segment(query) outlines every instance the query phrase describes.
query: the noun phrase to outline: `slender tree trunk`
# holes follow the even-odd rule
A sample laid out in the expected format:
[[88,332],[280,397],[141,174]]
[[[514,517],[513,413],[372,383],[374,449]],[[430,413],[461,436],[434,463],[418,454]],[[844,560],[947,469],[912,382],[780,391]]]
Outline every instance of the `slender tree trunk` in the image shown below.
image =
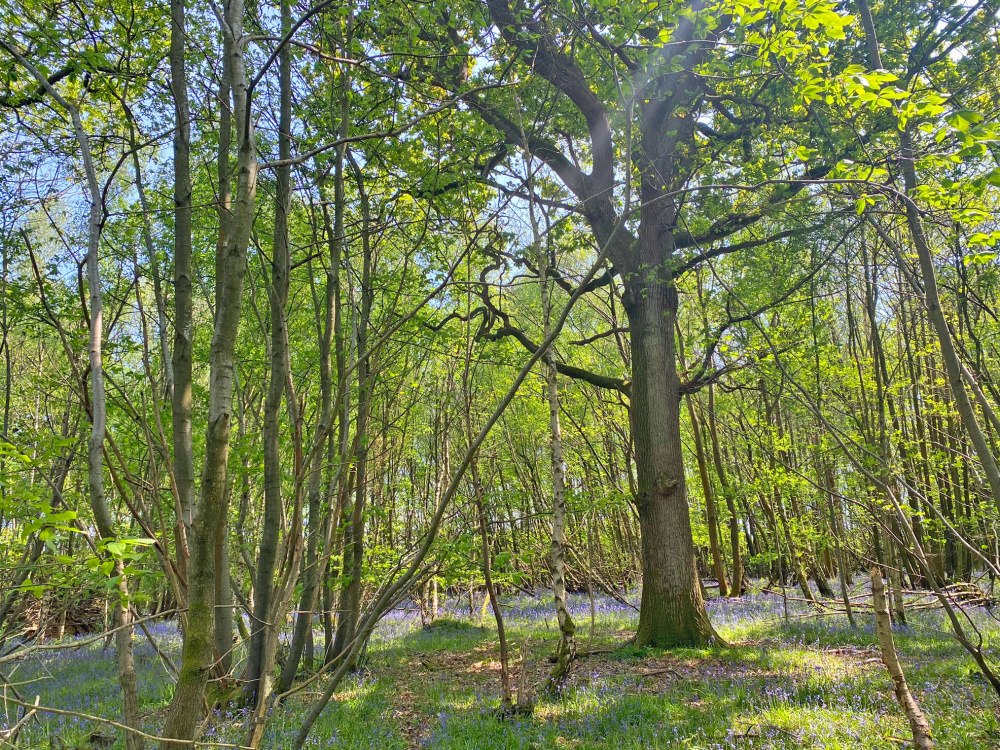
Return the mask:
[[919,750],[934,750],[929,723],[910,692],[896,653],[881,571],[876,568],[871,571],[872,589],[878,639],[883,662],[893,682],[895,695],[909,722],[915,745]]
[[685,398],[692,428],[692,433],[695,445],[696,458],[706,504],[706,518],[708,527],[710,548],[714,573],[719,584],[719,596],[724,597],[728,596],[728,586],[725,575],[725,570],[719,543],[718,520],[715,498],[709,475],[700,420],[696,412],[692,397],[688,393]]
[[364,552],[365,508],[367,493],[367,470],[369,443],[368,428],[371,404],[370,358],[367,349],[373,294],[371,278],[372,271],[371,214],[362,171],[347,151],[346,156],[353,169],[360,198],[362,218],[362,267],[360,311],[357,326],[357,350],[359,359],[357,368],[358,404],[355,438],[355,497],[349,519],[349,536],[345,539],[344,572],[348,577],[346,585],[341,589],[340,616],[333,654],[338,655],[355,639],[361,607]]
[[[566,526],[565,469],[562,434],[559,415],[560,407],[557,364],[555,348],[551,347],[543,358],[546,385],[545,392],[548,407],[552,490],[552,525],[549,556],[549,569],[555,609],[560,632],[555,664],[549,676],[548,691],[554,694],[562,690],[576,654],[575,625],[569,611],[566,594]],[[551,289],[548,280],[550,262],[549,251],[543,242],[535,210],[531,157],[526,155],[525,164],[528,175],[529,194],[533,197],[529,200],[529,215],[538,272],[543,324],[543,337],[547,339],[551,333]]]
[[847,562],[842,546],[836,523],[834,496],[836,489],[835,481],[833,475],[832,467],[828,462],[827,467],[827,487],[829,491],[827,498],[830,521],[837,561],[838,577],[842,601],[844,605],[847,619],[852,628],[857,627],[853,612],[848,585],[848,577]]
[[729,521],[730,540],[733,572],[729,592],[731,596],[739,597],[744,594],[744,577],[741,547],[739,519],[732,487],[729,484],[722,456],[717,432],[714,382],[709,387],[709,431],[715,468],[730,516]]
[[182,750],[188,746],[168,739],[193,740],[202,713],[206,682],[214,660],[215,590],[215,550],[225,497],[233,407],[234,355],[241,314],[247,250],[254,221],[258,167],[248,97],[248,82],[242,48],[244,8],[242,0],[229,0],[221,28],[224,41],[223,67],[232,89],[232,112],[238,134],[237,191],[230,231],[220,226],[220,237],[225,239],[218,249],[216,288],[217,307],[210,357],[209,402],[201,491],[191,525],[188,618],[182,654],[182,665],[163,731],[165,749]]
[[[971,440],[974,450],[982,465],[994,504],[1000,510],[1000,466],[980,425],[966,387],[965,376],[972,377],[970,372],[963,365],[959,356],[941,303],[932,252],[914,195],[919,185],[917,177],[910,125],[906,124],[900,129],[901,167],[905,192],[904,202],[906,224],[916,253],[923,289],[909,274],[896,244],[891,242],[901,268],[922,300],[937,336],[954,405]],[[857,0],[868,45],[869,64],[876,69],[882,68],[879,46],[867,0]]]
[[[17,49],[1,38],[0,45],[37,80],[41,87],[70,115],[73,131],[79,147],[90,199],[86,264],[89,299],[89,347],[91,433],[88,442],[88,487],[90,504],[98,531],[104,541],[114,541],[116,537],[113,520],[105,496],[103,472],[104,464],[103,456],[107,419],[103,364],[103,307],[99,251],[104,218],[102,193],[93,160],[89,139],[78,109],[59,94],[40,71],[23,57]],[[142,727],[132,647],[133,633],[126,576],[122,556],[114,556],[114,567],[118,596],[114,611],[117,672],[122,693],[124,724],[135,729]],[[125,743],[128,750],[141,750],[144,744],[138,735],[126,732]]]
[[[283,517],[281,447],[281,407],[289,373],[287,310],[290,280],[290,257],[288,215],[291,208],[291,168],[288,164],[276,168],[275,214],[270,283],[268,289],[270,313],[270,375],[264,410],[263,433],[264,481],[264,512],[262,521],[253,600],[253,618],[244,684],[244,700],[249,706],[267,699],[273,677],[266,654],[271,630],[280,627],[273,604],[278,550]],[[279,54],[280,99],[279,128],[279,160],[288,160],[291,155],[291,73],[290,48],[286,43]],[[281,5],[282,30],[285,34],[291,25],[290,8],[286,0]]]
[[[103,365],[103,315],[101,278],[98,254],[103,217],[101,195],[90,159],[89,146],[81,125],[77,128],[91,189],[91,211],[87,268],[90,309],[90,334],[89,357],[91,384],[91,404],[92,427],[88,445],[88,483],[91,507],[99,534],[105,542],[114,541],[117,536],[105,494],[103,474],[103,455],[107,418]],[[132,645],[133,631],[129,597],[123,559],[116,555],[114,562],[118,599],[115,603],[113,621],[115,628],[116,663],[123,703],[123,713],[126,725],[138,729],[142,725]],[[126,733],[125,742],[127,750],[141,750],[145,742],[137,735]],[[79,116],[74,109],[73,114],[74,122],[79,124]]]
[[[483,559],[482,567],[487,595],[497,625],[501,667],[501,691],[502,709],[506,714],[513,710],[513,695],[510,678],[509,661],[509,653],[504,620],[492,574],[492,552],[487,524],[482,485],[477,461],[474,457],[469,467],[475,498]],[[470,442],[473,437],[471,427],[471,419],[468,413],[469,404],[467,399],[467,435]]]
[[[814,601],[815,597],[808,583],[803,564],[793,537],[780,486],[776,484],[773,489],[775,511],[777,516],[775,520],[777,534],[777,522],[780,521],[780,526],[784,536],[789,558],[789,562],[797,582],[805,598],[810,601]],[[770,401],[761,381],[761,392],[765,402],[765,411],[768,424],[772,425],[777,432],[779,438],[783,438],[784,434],[780,416],[778,409],[780,401],[780,395],[776,395],[773,405]],[[777,465],[773,446],[770,461],[771,476],[775,476]]]
[[[192,193],[190,167],[190,115],[186,71],[186,0],[171,0],[170,79],[175,108],[175,126],[173,141],[174,185],[173,283],[174,291],[174,337],[171,364],[173,381],[171,416],[172,420],[173,468],[178,497],[175,532],[175,544],[178,566],[183,576],[187,576],[189,555],[188,544],[195,494],[195,476],[192,427],[193,393],[192,352],[194,331],[192,297],[193,280],[192,257]],[[221,104],[219,178],[220,217],[229,210],[228,200],[229,188],[228,159],[230,110],[227,74],[223,72]]]

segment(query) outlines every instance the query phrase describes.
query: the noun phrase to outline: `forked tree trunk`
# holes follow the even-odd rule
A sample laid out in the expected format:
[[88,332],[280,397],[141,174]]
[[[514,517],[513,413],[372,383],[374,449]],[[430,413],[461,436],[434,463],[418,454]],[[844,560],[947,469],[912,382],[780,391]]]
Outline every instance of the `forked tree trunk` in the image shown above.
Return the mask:
[[[248,113],[248,82],[242,47],[244,8],[242,0],[229,0],[221,28],[224,41],[224,69],[232,88],[232,112],[238,135],[237,190],[230,231],[220,226],[221,241],[218,249],[216,287],[216,316],[210,354],[209,406],[201,489],[191,526],[188,590],[188,621],[182,652],[182,665],[163,731],[164,747],[177,750],[188,747],[186,743],[170,743],[170,739],[192,740],[202,716],[206,683],[215,658],[214,638],[215,614],[215,555],[218,529],[225,502],[227,469],[233,413],[234,354],[241,314],[247,250],[253,225],[256,200],[257,162],[252,123]],[[220,152],[220,160],[229,157]]]

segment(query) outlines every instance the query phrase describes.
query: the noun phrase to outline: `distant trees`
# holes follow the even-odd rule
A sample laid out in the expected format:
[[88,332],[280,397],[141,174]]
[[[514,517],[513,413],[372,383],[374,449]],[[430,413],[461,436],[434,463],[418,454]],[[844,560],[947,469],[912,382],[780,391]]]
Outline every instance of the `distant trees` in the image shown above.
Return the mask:
[[[850,587],[874,559],[887,573],[891,616],[903,622],[902,592],[998,576],[998,293],[993,16],[988,4],[936,2],[909,7],[779,3],[628,2],[295,4],[99,3],[89,10],[25,0],[0,10],[0,108],[3,416],[0,440],[0,641],[28,632],[46,638],[45,611],[65,614],[73,594],[110,604],[126,725],[139,728],[142,714],[130,653],[136,614],[175,612],[185,643],[163,736],[168,748],[196,739],[204,707],[241,702],[251,709],[245,744],[259,747],[272,708],[308,679],[320,690],[296,741],[300,747],[385,612],[433,585],[502,620],[503,598],[515,590],[550,589],[560,637],[550,684],[556,692],[572,668],[580,637],[567,603],[569,591],[642,589],[636,643],[664,647],[718,643],[704,606],[705,585],[741,597],[754,578],[853,615]],[[953,628],[989,680],[996,670],[951,608]],[[512,679],[504,641],[503,681]]]

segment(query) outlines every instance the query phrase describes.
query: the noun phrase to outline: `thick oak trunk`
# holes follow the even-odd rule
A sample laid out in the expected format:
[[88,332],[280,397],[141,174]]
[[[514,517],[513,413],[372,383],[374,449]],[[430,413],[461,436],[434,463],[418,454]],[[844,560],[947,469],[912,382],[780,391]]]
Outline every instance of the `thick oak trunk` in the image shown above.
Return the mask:
[[654,645],[662,648],[710,644],[718,639],[707,616],[697,574],[685,484],[680,429],[680,392],[673,332],[678,303],[677,292],[671,281],[636,276],[627,282],[624,302],[629,321],[633,363],[631,423],[636,455],[637,488],[636,501],[641,531],[643,586],[636,642],[640,645]]

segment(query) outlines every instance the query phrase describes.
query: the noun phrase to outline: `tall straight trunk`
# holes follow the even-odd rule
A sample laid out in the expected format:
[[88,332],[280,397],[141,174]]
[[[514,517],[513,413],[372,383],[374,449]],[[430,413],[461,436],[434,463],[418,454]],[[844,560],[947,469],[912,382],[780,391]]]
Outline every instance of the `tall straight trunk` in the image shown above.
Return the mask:
[[[777,534],[779,520],[788,553],[790,566],[804,597],[810,601],[814,601],[815,597],[808,583],[804,567],[792,534],[780,486],[776,484],[773,489],[775,517],[775,533]],[[765,411],[767,423],[775,429],[780,440],[785,437],[779,412],[780,395],[776,395],[772,404],[761,380],[761,390],[765,403]],[[777,464],[773,446],[769,460],[772,477],[776,473]],[[789,464],[786,457],[784,464]]]
[[705,452],[702,434],[701,421],[697,414],[693,400],[690,394],[686,394],[685,399],[689,415],[696,452],[696,457],[706,505],[706,517],[709,534],[710,550],[714,572],[719,585],[719,595],[723,597],[728,596],[728,586],[719,542],[718,519],[715,498],[708,470],[707,458]]
[[[876,388],[875,400],[877,412],[877,439],[882,458],[881,478],[885,483],[897,482],[891,471],[892,461],[891,448],[886,415],[887,401],[891,412],[893,432],[898,434],[899,426],[891,397],[887,394],[890,384],[885,360],[883,343],[879,328],[877,314],[878,271],[874,254],[869,263],[869,255],[866,243],[862,241],[861,246],[865,288],[865,306],[867,314]],[[889,568],[893,573],[892,583],[898,583],[899,578],[894,542],[890,538],[888,545]],[[895,617],[900,623],[904,622],[905,615],[901,608],[897,608],[898,612]],[[900,442],[901,457],[905,460],[905,446]],[[890,525],[898,531],[898,523],[892,523],[896,519],[890,519]],[[894,585],[894,594],[898,587]]]
[[373,298],[372,281],[371,213],[362,171],[347,151],[346,155],[352,166],[360,199],[362,218],[362,272],[360,296],[360,313],[357,319],[357,355],[359,359],[357,369],[358,405],[355,438],[355,496],[349,519],[349,537],[345,540],[344,573],[349,577],[341,592],[340,615],[333,653],[338,656],[355,638],[361,606],[364,551],[365,505],[367,494],[368,428],[371,400],[370,360],[367,349],[368,334]]
[[[641,535],[643,583],[636,643],[666,648],[681,645],[703,645],[719,640],[706,613],[696,566],[686,491],[680,427],[680,389],[674,335],[678,298],[673,280],[650,273],[627,279],[623,303],[628,317],[633,360],[630,416],[636,457],[637,494],[635,499]],[[661,242],[661,238],[644,238],[641,227],[640,240]],[[648,220],[644,210],[643,225]]]
[[[144,184],[140,162],[140,149],[136,139],[136,130],[133,116],[129,108],[125,107],[125,114],[128,124],[129,147],[132,153],[132,162],[135,179],[135,186],[141,212],[142,224],[141,233],[152,277],[157,311],[157,333],[164,378],[163,386],[166,393],[172,396],[173,390],[173,369],[170,357],[169,337],[167,327],[165,303],[162,290],[162,281],[159,260],[152,234],[151,212]],[[136,261],[136,281],[138,294],[138,265]]]
[[729,520],[730,542],[732,558],[732,577],[729,594],[736,597],[742,596],[744,592],[744,576],[741,547],[739,519],[734,496],[734,491],[729,483],[719,444],[715,404],[715,392],[714,383],[710,383],[709,390],[708,425],[714,463],[720,486],[725,499],[730,516]]
[[975,452],[981,463],[995,505],[1000,509],[1000,467],[979,422],[963,376],[963,367],[954,343],[950,329],[941,304],[932,254],[918,209],[911,197],[918,187],[910,134],[906,127],[900,137],[903,152],[902,169],[907,196],[906,207],[906,219],[918,260],[923,286],[923,300],[929,317],[937,335],[954,405],[968,434]]
[[[290,258],[288,217],[291,207],[291,166],[286,164],[276,169],[275,214],[270,283],[268,289],[270,317],[270,362],[269,383],[264,408],[263,433],[264,482],[264,506],[253,599],[253,618],[244,683],[244,701],[249,704],[263,700],[270,691],[272,676],[267,652],[271,629],[281,626],[274,619],[273,602],[278,549],[283,517],[281,449],[281,407],[289,372],[287,313],[290,279]],[[286,43],[279,54],[279,160],[286,161],[291,157],[291,72],[290,47]],[[281,3],[282,34],[286,33],[292,24],[288,0]]]
[[[566,587],[566,523],[565,468],[563,456],[563,445],[559,413],[560,405],[556,364],[554,350],[550,350],[543,359],[546,370],[546,397],[548,401],[553,494],[552,507],[553,511],[549,563],[553,596],[560,636],[556,654],[556,663],[549,677],[549,689],[554,692],[560,690],[569,673],[576,651],[575,626],[568,607]],[[545,288],[544,270],[542,274],[544,330],[547,339],[551,326],[548,292]]]
[[[549,415],[550,456],[552,488],[552,526],[549,555],[549,569],[554,603],[560,635],[557,647],[555,664],[550,674],[547,688],[550,693],[558,693],[564,685],[576,654],[575,626],[568,607],[566,591],[566,529],[565,468],[561,427],[559,415],[560,405],[556,352],[553,346],[543,357],[546,384],[545,393]],[[550,261],[548,248],[543,243],[535,210],[531,157],[526,155],[525,164],[529,177],[529,215],[536,261],[539,275],[539,287],[543,324],[543,336],[546,340],[551,334],[551,288],[548,281]]]
[[217,306],[210,354],[209,405],[201,488],[191,525],[188,589],[188,621],[182,652],[182,665],[163,731],[164,747],[177,750],[187,747],[185,743],[170,743],[170,739],[192,740],[200,721],[207,679],[214,661],[215,591],[215,551],[225,496],[233,409],[234,355],[241,314],[247,250],[254,221],[258,165],[248,98],[248,81],[242,48],[244,9],[243,0],[230,0],[220,25],[224,42],[223,68],[232,90],[232,113],[238,136],[237,189],[231,222],[219,230],[225,241],[218,248],[216,287]]
[[[330,538],[338,522],[334,517],[335,509],[328,504],[336,493],[336,479],[340,473],[331,473],[327,493],[322,492],[323,467],[318,460],[310,472],[308,484],[308,531],[305,565],[302,572],[300,601],[288,654],[275,687],[277,692],[284,692],[291,686],[304,650],[307,651],[307,669],[312,667],[312,627],[314,612],[328,565]],[[335,334],[339,321],[339,271],[343,242],[343,170],[346,144],[337,149],[335,159],[335,218],[332,226],[325,204],[322,209],[330,256],[326,277],[323,317],[317,316],[321,396],[320,418],[316,428],[317,440],[326,435],[326,464],[332,467],[335,460],[337,443],[332,427],[335,382],[331,359]],[[346,66],[341,72],[339,127],[339,136],[342,140],[348,136],[350,127],[350,101],[348,96],[350,77]],[[348,56],[352,38],[353,13],[347,18],[347,30],[343,45],[344,55]],[[329,612],[324,612],[324,630],[333,631],[327,624]],[[320,541],[324,542],[322,559],[318,557]],[[329,648],[332,632],[328,632],[326,644]],[[331,87],[331,109],[334,102],[332,95],[335,89]],[[328,507],[322,508],[324,496]],[[318,295],[314,295],[318,306]]]
[[[171,0],[170,80],[175,109],[175,124],[173,140],[174,182],[173,190],[174,210],[174,228],[173,241],[174,333],[171,363],[173,378],[171,419],[172,423],[173,469],[178,499],[175,524],[175,543],[178,566],[183,576],[187,576],[189,552],[188,544],[195,494],[195,477],[192,423],[193,393],[192,360],[193,335],[192,276],[192,192],[190,166],[190,116],[186,71],[186,15],[185,0]],[[227,166],[224,184],[220,178],[220,201],[228,194],[228,123],[231,114],[228,103],[228,85],[223,84],[220,136],[220,166],[224,154]],[[226,205],[219,210],[229,212]]]
[[841,542],[841,536],[839,532],[835,510],[834,496],[837,495],[837,487],[832,464],[828,461],[824,461],[825,471],[825,488],[827,492],[827,500],[831,532],[833,539],[837,563],[838,579],[842,601],[844,605],[847,619],[852,628],[857,627],[850,598],[848,565]]
[[[98,254],[103,220],[102,198],[91,157],[88,140],[75,107],[71,112],[89,183],[91,200],[88,251],[86,259],[90,314],[90,340],[89,344],[91,433],[88,442],[88,484],[90,504],[98,531],[102,539],[109,542],[117,537],[105,494],[103,472],[103,454],[107,420],[107,413],[103,366],[103,311],[100,267]],[[142,726],[132,645],[133,633],[131,613],[128,603],[129,597],[123,559],[117,556],[114,560],[118,599],[115,603],[113,621],[115,628],[116,664],[122,695],[125,724],[138,730]],[[141,750],[144,744],[140,736],[126,732],[125,745],[128,750]]]

